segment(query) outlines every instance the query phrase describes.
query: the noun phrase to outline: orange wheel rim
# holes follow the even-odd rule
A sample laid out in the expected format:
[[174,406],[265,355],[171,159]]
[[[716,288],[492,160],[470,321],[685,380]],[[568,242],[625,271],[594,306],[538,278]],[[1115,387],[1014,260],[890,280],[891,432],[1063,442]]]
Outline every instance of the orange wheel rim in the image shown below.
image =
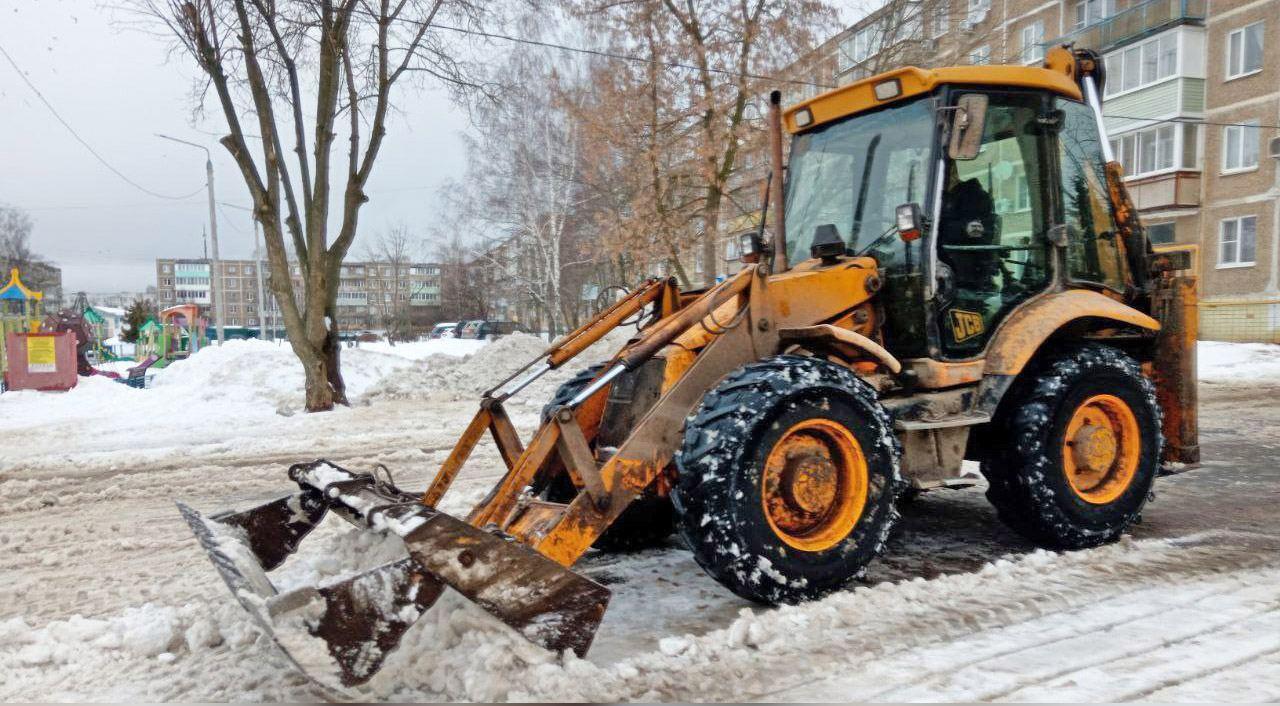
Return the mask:
[[1072,490],[1082,499],[1093,504],[1107,504],[1119,498],[1130,486],[1136,474],[1141,454],[1141,440],[1137,419],[1129,405],[1116,396],[1103,394],[1090,397],[1078,406],[1066,428],[1063,442],[1062,455],[1064,471]]
[[765,515],[774,534],[793,549],[811,552],[821,551],[836,545],[851,533],[861,516],[866,501],[868,486],[867,462],[858,441],[848,429],[836,422],[824,419],[809,419],[793,425],[777,441],[767,457],[762,478],[762,502]]

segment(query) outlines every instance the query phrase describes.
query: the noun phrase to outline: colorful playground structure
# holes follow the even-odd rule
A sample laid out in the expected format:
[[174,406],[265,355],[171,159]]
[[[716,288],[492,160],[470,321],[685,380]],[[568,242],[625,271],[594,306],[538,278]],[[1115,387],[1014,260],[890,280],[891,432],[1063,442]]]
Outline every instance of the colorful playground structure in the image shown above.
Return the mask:
[[22,283],[18,268],[10,270],[8,282],[0,290],[0,370],[7,370],[5,341],[9,333],[36,333],[40,331],[42,319],[41,312],[43,293],[32,290]]
[[187,358],[208,345],[207,330],[207,321],[199,315],[198,305],[193,304],[180,304],[160,310],[158,326],[155,330],[155,349],[152,353],[159,358],[154,367],[163,367],[175,361]]
[[76,385],[75,336],[69,332],[49,331],[41,316],[43,293],[29,288],[22,281],[18,267],[10,271],[8,282],[0,290],[0,389],[67,390]]

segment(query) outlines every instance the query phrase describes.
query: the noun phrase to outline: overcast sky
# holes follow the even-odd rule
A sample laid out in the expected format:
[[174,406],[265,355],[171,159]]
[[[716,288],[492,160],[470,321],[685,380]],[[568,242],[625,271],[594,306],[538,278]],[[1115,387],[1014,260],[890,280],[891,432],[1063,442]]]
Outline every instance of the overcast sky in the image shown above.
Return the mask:
[[[247,205],[249,200],[233,161],[215,139],[227,131],[219,110],[194,118],[193,88],[197,71],[188,57],[178,53],[169,58],[167,41],[129,26],[131,16],[99,0],[0,0],[0,43],[32,83],[86,142],[114,167],[146,189],[165,195],[192,195],[177,201],[147,195],[107,169],[62,126],[0,55],[0,202],[26,209],[35,219],[34,250],[62,267],[65,292],[140,291],[155,283],[154,260],[158,257],[194,257],[202,255],[202,231],[209,223],[202,151],[156,138],[163,133],[205,145],[213,152],[217,201]],[[467,117],[441,90],[403,89],[398,104],[401,112],[388,120],[388,135],[369,184],[370,202],[361,210],[361,229],[352,253],[362,255],[362,241],[403,223],[424,237],[440,208],[438,190],[445,180],[462,177],[465,157],[460,134],[468,128]],[[222,205],[218,211],[220,254],[228,258],[250,257],[254,248],[251,222],[248,213]],[[839,3],[842,24],[852,22],[883,0],[849,0]]]
[[[137,190],[102,166],[51,114],[0,55],[0,202],[28,210],[36,222],[32,240],[36,251],[62,266],[66,292],[140,291],[155,283],[154,258],[200,256],[208,215],[203,152],[154,137],[159,132],[206,145],[213,152],[217,201],[248,205],[248,196],[235,165],[213,135],[226,134],[220,111],[194,121],[192,89],[196,69],[184,55],[167,60],[167,45],[161,40],[123,25],[121,11],[105,9],[95,0],[0,0],[0,43],[40,92],[93,148],[128,177],[151,191],[173,195],[199,193],[180,201],[160,199]],[[401,116],[394,117],[369,186],[371,200],[361,212],[361,233],[370,236],[403,222],[424,236],[437,205],[437,191],[444,180],[461,175],[465,156],[458,134],[467,128],[467,118],[439,91],[402,93]],[[251,221],[247,213],[223,206],[218,215],[221,256],[248,257],[253,252]]]

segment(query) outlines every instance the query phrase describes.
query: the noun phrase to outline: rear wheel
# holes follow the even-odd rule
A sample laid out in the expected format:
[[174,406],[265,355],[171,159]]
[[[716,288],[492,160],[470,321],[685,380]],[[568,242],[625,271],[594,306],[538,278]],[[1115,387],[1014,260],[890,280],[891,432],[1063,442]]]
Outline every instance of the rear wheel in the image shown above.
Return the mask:
[[815,598],[848,584],[880,553],[897,517],[893,501],[904,485],[899,476],[899,448],[888,413],[878,404],[874,390],[845,367],[801,356],[777,356],[740,368],[705,395],[699,408],[686,422],[684,441],[677,458],[677,482],[672,494],[679,531],[703,569],[739,596],[766,603],[790,603]]
[[1135,360],[1116,349],[1096,343],[1071,347],[1051,357],[1009,391],[987,437],[998,445],[981,464],[990,485],[988,496],[1004,522],[1039,545],[1057,549],[1086,548],[1116,539],[1137,519],[1152,489],[1161,450],[1160,414],[1151,382],[1145,378]]
[[[674,528],[674,516],[670,499],[657,494],[650,488],[641,493],[601,535],[593,544],[595,548],[609,552],[632,551],[659,545],[670,536]],[[604,365],[594,365],[585,369],[561,385],[543,410],[542,417],[545,424],[555,409],[568,403],[603,371]],[[564,503],[571,502],[578,492],[568,474],[562,471],[549,480],[539,494],[547,501]]]

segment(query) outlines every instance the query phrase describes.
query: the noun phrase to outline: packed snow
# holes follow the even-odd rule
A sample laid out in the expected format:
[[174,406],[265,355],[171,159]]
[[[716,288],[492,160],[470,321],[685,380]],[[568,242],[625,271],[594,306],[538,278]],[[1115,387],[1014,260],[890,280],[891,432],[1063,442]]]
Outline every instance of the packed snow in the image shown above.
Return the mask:
[[1238,343],[1203,341],[1197,347],[1198,374],[1202,382],[1222,384],[1248,384],[1264,382],[1275,383],[1280,382],[1280,345],[1259,343]]
[[[363,700],[764,701],[933,700],[1280,700],[1280,536],[1243,528],[1176,532],[1068,554],[1032,550],[997,525],[964,520],[988,510],[978,490],[932,494],[863,583],[810,604],[773,609],[749,605],[710,580],[677,545],[624,555],[589,555],[578,568],[614,590],[613,602],[587,659],[552,654],[527,642],[472,604],[449,592],[411,630],[370,685],[340,695],[321,690],[294,670],[229,593],[171,504],[178,498],[204,512],[247,507],[289,492],[286,465],[323,456],[352,471],[386,463],[402,488],[422,488],[476,409],[477,396],[543,350],[541,339],[516,335],[490,343],[445,339],[342,350],[352,406],[316,416],[302,413],[301,370],[286,345],[235,340],[158,372],[150,388],[139,391],[103,378],[84,378],[68,393],[11,392],[0,395],[0,561],[8,599],[0,611],[0,700],[221,701],[352,699]],[[399,539],[359,531],[331,517],[271,579],[282,589],[314,584],[393,560],[403,551]],[[1212,388],[1280,387],[1280,346],[1202,343],[1199,373]],[[462,513],[488,490],[504,468],[495,450],[484,444],[446,499],[442,509]],[[512,407],[513,419],[526,436],[537,424],[539,407],[576,366],[536,382]],[[1168,479],[1160,493],[1195,495],[1178,484],[1211,468]],[[584,362],[598,361],[614,340],[589,352]]]

